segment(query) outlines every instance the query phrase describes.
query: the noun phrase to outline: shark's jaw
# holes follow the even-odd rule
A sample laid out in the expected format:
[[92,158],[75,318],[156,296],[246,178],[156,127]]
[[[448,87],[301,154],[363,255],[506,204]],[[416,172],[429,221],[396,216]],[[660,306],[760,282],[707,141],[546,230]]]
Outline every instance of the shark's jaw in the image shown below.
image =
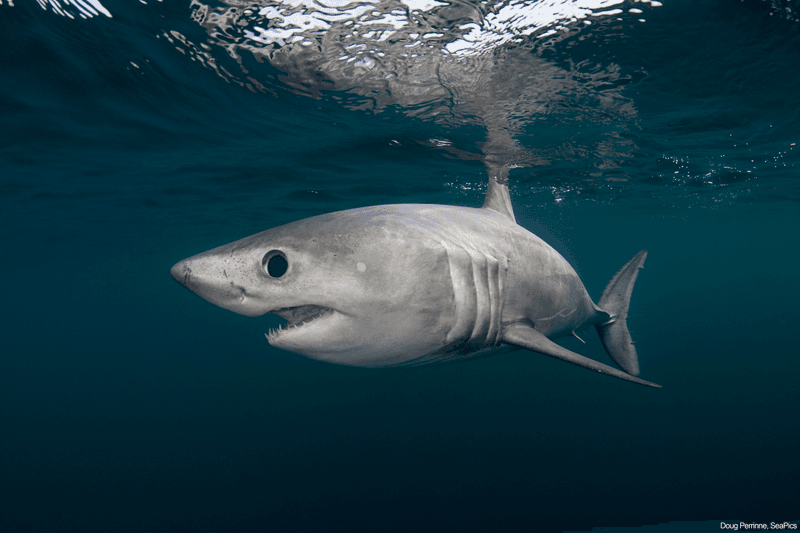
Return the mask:
[[337,315],[342,316],[341,313],[331,308],[317,305],[302,305],[298,306],[276,309],[268,312],[277,315],[287,320],[287,323],[276,328],[272,328],[266,335],[267,339],[271,345],[278,347],[286,347],[298,344],[303,344],[300,339],[305,332],[312,332],[319,333],[320,328],[329,326],[328,322]]

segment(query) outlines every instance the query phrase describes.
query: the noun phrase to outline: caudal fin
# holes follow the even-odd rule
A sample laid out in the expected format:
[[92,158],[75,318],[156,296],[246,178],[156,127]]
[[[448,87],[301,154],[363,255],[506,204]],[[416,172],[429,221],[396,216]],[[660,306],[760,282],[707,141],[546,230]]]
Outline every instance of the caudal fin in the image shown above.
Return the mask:
[[637,376],[639,372],[637,354],[626,323],[631,293],[640,268],[642,267],[647,255],[647,250],[642,250],[621,269],[611,280],[606,287],[597,306],[611,315],[610,319],[596,327],[605,350],[618,366],[633,376]]

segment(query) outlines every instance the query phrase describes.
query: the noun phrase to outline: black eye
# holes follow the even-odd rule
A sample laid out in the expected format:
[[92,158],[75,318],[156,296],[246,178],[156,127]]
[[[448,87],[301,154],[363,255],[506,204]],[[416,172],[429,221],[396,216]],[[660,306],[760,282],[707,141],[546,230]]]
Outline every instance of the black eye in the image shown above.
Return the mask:
[[278,250],[273,250],[264,255],[262,262],[262,266],[268,275],[274,278],[279,278],[283,276],[288,269],[288,262],[284,253]]

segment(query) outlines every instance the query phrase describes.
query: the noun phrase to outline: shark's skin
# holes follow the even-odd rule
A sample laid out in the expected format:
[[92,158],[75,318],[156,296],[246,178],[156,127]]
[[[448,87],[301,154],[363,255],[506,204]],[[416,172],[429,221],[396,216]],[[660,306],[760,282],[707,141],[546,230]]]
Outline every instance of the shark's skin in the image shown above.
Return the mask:
[[[355,366],[378,367],[421,364],[458,359],[523,347],[640,384],[658,386],[630,375],[638,373],[637,357],[624,322],[631,288],[646,253],[642,252],[614,277],[598,306],[593,303],[576,272],[560,254],[535,235],[515,223],[506,185],[492,178],[483,208],[411,204],[373,206],[326,214],[277,227],[181,261],[171,268],[172,276],[189,289],[218,306],[251,317],[275,312],[290,323],[266,335],[273,346],[325,361]],[[551,341],[589,325],[596,325],[611,356],[627,373],[568,351]]]

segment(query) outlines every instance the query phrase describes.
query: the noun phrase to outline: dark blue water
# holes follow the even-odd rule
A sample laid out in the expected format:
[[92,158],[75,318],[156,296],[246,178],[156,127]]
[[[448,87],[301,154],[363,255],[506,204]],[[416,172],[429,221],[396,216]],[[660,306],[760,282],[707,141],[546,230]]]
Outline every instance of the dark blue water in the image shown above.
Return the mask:
[[[675,522],[674,530],[720,531],[719,521],[773,523],[800,518],[800,384],[797,265],[800,218],[800,29],[794,2],[664,0],[662,5],[619,3],[623,13],[569,22],[553,37],[541,30],[497,46],[489,88],[471,94],[457,78],[414,100],[408,79],[380,94],[374,77],[319,83],[279,61],[227,53],[223,43],[244,43],[241,31],[198,24],[199,4],[102,2],[111,17],[78,6],[6,0],[0,8],[0,260],[2,274],[0,404],[0,531],[571,531]],[[485,188],[484,145],[493,126],[511,134],[517,144],[507,146],[525,165],[509,173],[517,221],[547,240],[571,262],[596,300],[612,275],[642,247],[650,252],[634,291],[630,319],[644,378],[664,385],[658,390],[633,385],[526,351],[456,364],[396,370],[368,370],[317,363],[270,347],[262,335],[280,319],[241,317],[205,302],[171,280],[168,269],[179,259],[280,224],[334,210],[384,203],[416,202],[480,206]],[[572,338],[562,345],[611,365],[592,331],[583,344]]]

